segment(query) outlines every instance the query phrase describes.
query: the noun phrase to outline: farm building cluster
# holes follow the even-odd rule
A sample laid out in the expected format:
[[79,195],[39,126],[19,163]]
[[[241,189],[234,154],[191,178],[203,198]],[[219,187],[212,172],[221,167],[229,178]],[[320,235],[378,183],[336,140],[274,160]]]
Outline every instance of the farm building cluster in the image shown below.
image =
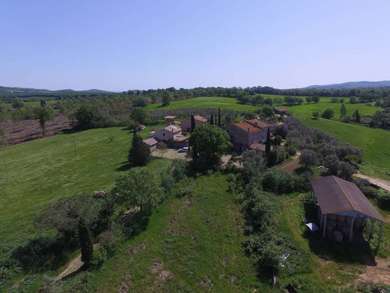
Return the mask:
[[[166,126],[155,131],[152,131],[150,137],[144,140],[144,143],[153,151],[159,148],[166,147],[179,150],[188,150],[188,145],[190,134],[193,128],[210,122],[208,118],[200,115],[192,115],[189,117],[181,121],[177,120],[175,116],[165,116],[164,118]],[[232,123],[226,127],[226,129],[230,136],[234,151],[238,153],[241,153],[247,150],[253,150],[264,153],[265,151],[265,143],[267,139],[268,132],[272,135],[274,129],[283,123],[277,123],[265,121],[258,118],[252,119],[245,119],[241,121]]]

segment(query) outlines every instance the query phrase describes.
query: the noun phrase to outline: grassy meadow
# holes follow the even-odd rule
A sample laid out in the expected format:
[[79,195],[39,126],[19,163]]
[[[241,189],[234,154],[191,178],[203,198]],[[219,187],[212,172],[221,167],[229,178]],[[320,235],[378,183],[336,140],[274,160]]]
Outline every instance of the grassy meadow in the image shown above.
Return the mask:
[[[339,108],[341,105],[328,102],[322,102],[316,105],[308,104],[290,107],[289,110],[293,115],[307,126],[317,128],[337,138],[342,141],[349,143],[359,148],[363,151],[363,155],[364,161],[362,165],[362,172],[368,175],[381,177],[386,179],[390,179],[390,132],[382,129],[377,129],[351,123],[344,123],[336,120],[337,117],[331,120],[324,119],[312,120],[312,112],[322,110],[331,106]],[[354,109],[358,109],[362,115],[366,115],[374,113],[377,109],[377,107],[360,104],[346,104],[347,111],[350,115]],[[334,112],[337,114],[340,112]]]
[[[2,249],[19,244],[28,239],[35,234],[36,230],[33,225],[33,220],[39,213],[49,203],[58,199],[76,194],[110,188],[115,178],[125,170],[123,167],[127,160],[127,155],[131,140],[131,136],[128,131],[118,128],[104,128],[69,134],[63,134],[33,141],[0,149],[0,232],[0,256]],[[161,164],[166,164],[163,160],[151,162],[150,168],[156,168]],[[149,131],[145,128],[144,135]]]
[[175,110],[179,109],[202,108],[218,108],[230,110],[241,111],[256,111],[257,107],[249,105],[240,104],[237,100],[233,98],[221,97],[198,97],[196,98],[187,99],[183,100],[173,101],[168,105],[163,107],[161,104],[150,104],[146,106],[146,110]]

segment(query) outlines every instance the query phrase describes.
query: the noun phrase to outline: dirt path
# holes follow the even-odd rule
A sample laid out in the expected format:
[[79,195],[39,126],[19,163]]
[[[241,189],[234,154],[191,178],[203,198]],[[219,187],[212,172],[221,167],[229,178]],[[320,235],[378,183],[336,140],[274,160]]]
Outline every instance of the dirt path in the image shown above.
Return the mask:
[[81,260],[81,254],[80,254],[70,262],[67,266],[64,271],[63,271],[56,277],[55,281],[59,281],[67,277],[72,275],[80,270],[84,263]]
[[365,283],[370,283],[381,284],[390,285],[390,259],[377,259],[377,265],[375,266],[367,266],[365,272],[364,272],[359,276],[358,280]]
[[370,182],[371,184],[381,188],[385,190],[390,192],[390,181],[389,181],[382,179],[376,178],[361,174],[362,173],[358,173],[353,176],[364,179]]
[[299,159],[301,154],[300,152],[297,152],[297,154],[293,156],[293,157],[277,166],[277,168],[281,170],[289,173],[293,173],[294,171],[300,167]]

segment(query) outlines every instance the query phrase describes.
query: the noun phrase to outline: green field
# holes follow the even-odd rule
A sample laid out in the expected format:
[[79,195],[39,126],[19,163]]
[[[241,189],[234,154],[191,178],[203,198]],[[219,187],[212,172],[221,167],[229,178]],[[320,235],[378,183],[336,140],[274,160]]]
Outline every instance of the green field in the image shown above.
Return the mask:
[[[117,128],[107,128],[91,130],[72,134],[65,134],[8,147],[0,150],[0,224],[0,250],[20,243],[34,235],[36,231],[33,225],[33,220],[48,203],[64,197],[84,192],[89,192],[109,188],[112,184],[114,179],[122,172],[120,168],[126,161],[131,139],[128,131]],[[152,168],[164,161],[153,161],[151,167]]]
[[169,105],[162,107],[161,104],[150,104],[146,106],[146,110],[175,110],[180,109],[201,108],[218,108],[230,110],[241,111],[254,111],[259,108],[254,106],[241,104],[234,98],[218,97],[197,97],[199,98],[194,98],[176,101],[171,102]]
[[[313,109],[320,109],[316,107],[328,107],[334,103],[320,103],[317,105],[305,105],[290,107],[289,110],[292,114],[307,126],[317,128],[343,141],[351,144],[359,148],[363,151],[364,158],[364,162],[362,165],[362,170],[364,174],[390,179],[390,132],[382,129],[376,129],[354,124],[345,123],[335,120],[320,119],[316,120],[311,119]],[[353,109],[359,109],[362,115],[366,115],[375,112],[376,108],[371,106],[356,104],[352,105],[346,104],[350,114]]]
[[[320,102],[318,103],[305,104],[298,106],[294,106],[290,107],[292,113],[299,115],[300,114],[305,114],[303,115],[311,114],[316,111],[321,112],[328,108],[333,110],[335,114],[332,120],[339,120],[340,116],[340,111],[341,103],[332,103],[330,98],[321,98]],[[347,115],[352,117],[352,113],[356,110],[358,110],[361,116],[371,116],[377,111],[381,109],[377,107],[369,104],[350,104],[345,98],[345,106],[347,110]]]

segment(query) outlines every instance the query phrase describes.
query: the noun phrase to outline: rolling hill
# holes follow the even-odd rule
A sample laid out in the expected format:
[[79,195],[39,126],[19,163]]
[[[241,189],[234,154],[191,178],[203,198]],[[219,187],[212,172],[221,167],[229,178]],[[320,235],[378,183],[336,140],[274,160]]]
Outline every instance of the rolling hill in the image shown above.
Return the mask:
[[352,89],[373,88],[390,88],[390,80],[385,80],[387,81],[365,81],[347,82],[334,84],[322,85],[312,85],[305,88],[306,89]]

